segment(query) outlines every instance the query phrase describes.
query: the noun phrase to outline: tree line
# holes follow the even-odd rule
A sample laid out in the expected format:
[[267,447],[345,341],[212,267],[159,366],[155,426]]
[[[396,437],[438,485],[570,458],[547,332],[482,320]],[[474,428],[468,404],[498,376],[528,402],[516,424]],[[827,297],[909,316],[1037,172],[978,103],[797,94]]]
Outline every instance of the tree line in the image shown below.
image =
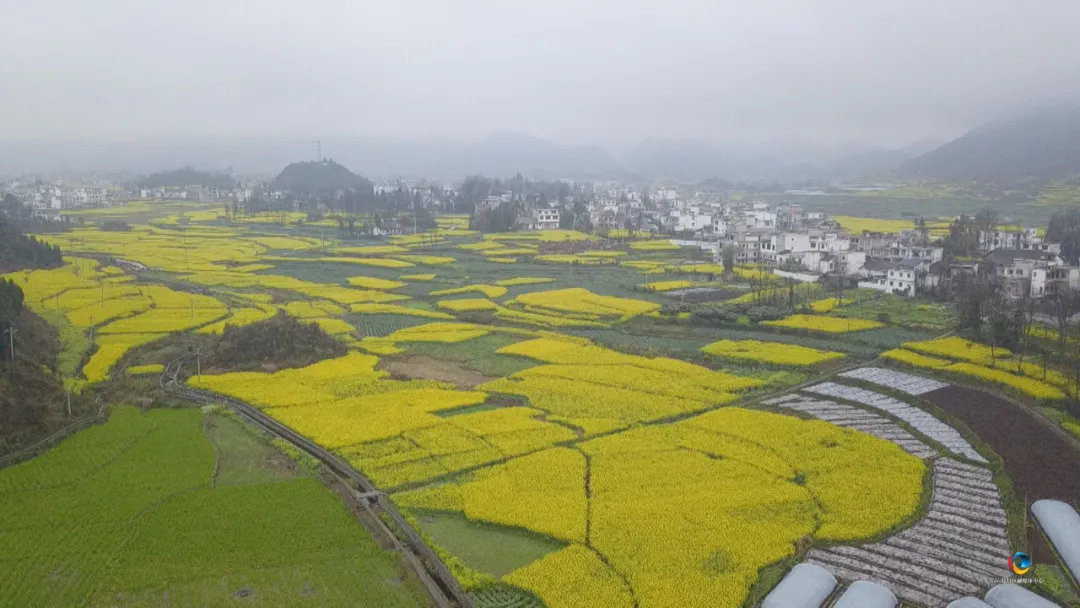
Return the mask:
[[40,241],[32,236],[26,236],[16,224],[8,219],[5,214],[0,214],[0,272],[15,270],[23,268],[49,268],[58,266],[63,263],[61,250],[57,247]]

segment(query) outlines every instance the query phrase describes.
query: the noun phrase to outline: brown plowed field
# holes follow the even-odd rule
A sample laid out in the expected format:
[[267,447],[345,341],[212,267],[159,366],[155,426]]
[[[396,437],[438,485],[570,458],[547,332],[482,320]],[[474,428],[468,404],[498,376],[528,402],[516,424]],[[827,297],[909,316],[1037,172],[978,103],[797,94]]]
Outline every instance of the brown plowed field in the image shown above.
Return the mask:
[[[1011,480],[1016,498],[1029,504],[1040,499],[1058,499],[1074,505],[1080,504],[1080,451],[1070,442],[1051,430],[1036,414],[1022,407],[982,391],[958,386],[950,386],[922,395],[925,399],[963,422],[1004,460],[1005,471]],[[1029,549],[1036,563],[1052,563],[1054,558],[1041,534],[1033,528],[1029,532]]]

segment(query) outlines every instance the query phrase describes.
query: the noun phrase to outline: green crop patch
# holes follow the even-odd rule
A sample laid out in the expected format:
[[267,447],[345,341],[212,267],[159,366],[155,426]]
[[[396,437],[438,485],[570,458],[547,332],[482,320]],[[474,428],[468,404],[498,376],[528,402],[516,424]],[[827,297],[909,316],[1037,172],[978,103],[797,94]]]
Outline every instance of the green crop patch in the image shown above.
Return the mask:
[[[294,468],[268,472],[261,469],[273,451],[233,420],[215,414],[205,421],[213,444],[204,432],[204,414],[196,409],[140,411],[129,407],[116,407],[106,423],[81,432],[37,458],[0,471],[0,607],[92,605],[230,605],[240,602],[263,606],[351,606],[362,604],[397,607],[424,605],[423,597],[413,586],[402,581],[394,556],[381,550],[335,495],[311,477],[295,477]],[[212,485],[216,458],[219,485]]]

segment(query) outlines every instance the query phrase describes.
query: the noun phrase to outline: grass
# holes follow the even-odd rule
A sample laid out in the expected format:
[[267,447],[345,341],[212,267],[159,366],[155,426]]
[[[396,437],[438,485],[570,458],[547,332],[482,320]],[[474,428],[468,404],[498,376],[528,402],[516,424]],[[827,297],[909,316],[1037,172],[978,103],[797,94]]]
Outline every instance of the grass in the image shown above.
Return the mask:
[[457,362],[486,376],[501,377],[535,366],[536,362],[518,356],[499,354],[494,351],[505,346],[526,339],[498,334],[489,335],[459,343],[412,342],[402,343],[408,355],[420,355]]
[[77,374],[87,354],[93,348],[93,343],[90,339],[88,333],[69,322],[63,313],[48,312],[43,316],[51,325],[56,328],[60,339],[61,347],[58,370],[62,377],[72,378]]
[[382,337],[402,329],[430,323],[433,319],[409,315],[389,314],[350,314],[343,316],[344,320],[355,327],[359,335],[366,336]]
[[870,320],[886,320],[886,322],[905,327],[930,330],[939,332],[947,330],[955,325],[955,314],[950,306],[942,304],[922,303],[897,296],[886,295],[881,297],[863,300],[831,311],[830,316],[859,318]]
[[424,531],[440,545],[461,558],[470,567],[497,577],[501,577],[563,547],[562,543],[526,532],[500,526],[472,522],[460,515],[427,512],[418,514],[418,518]]
[[[399,566],[393,554],[382,551],[332,492],[315,479],[305,476],[261,484],[262,473],[253,473],[259,463],[243,464],[240,460],[265,454],[242,435],[246,430],[221,424],[217,415],[212,434],[221,449],[216,450],[203,430],[204,414],[196,409],[152,410],[144,414],[133,408],[115,408],[108,422],[81,432],[37,458],[0,471],[0,515],[5,523],[0,539],[0,606],[121,605],[231,605],[241,599],[262,606],[349,606],[361,604],[408,607],[426,604],[419,592],[400,578]],[[226,479],[247,481],[246,485],[212,485],[215,460],[219,459]]]
[[214,481],[215,486],[243,485],[276,482],[295,478],[298,474],[291,462],[241,423],[233,418],[219,414],[209,414],[205,423],[205,432],[216,448],[217,463]]

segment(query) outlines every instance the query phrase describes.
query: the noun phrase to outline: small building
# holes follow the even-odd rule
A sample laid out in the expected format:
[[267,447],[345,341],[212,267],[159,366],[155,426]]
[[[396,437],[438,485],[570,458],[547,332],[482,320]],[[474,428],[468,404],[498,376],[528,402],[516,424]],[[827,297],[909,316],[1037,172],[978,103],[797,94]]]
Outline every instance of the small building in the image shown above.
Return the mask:
[[558,229],[560,226],[560,211],[556,208],[541,208],[534,211],[534,222],[537,230],[547,230]]

